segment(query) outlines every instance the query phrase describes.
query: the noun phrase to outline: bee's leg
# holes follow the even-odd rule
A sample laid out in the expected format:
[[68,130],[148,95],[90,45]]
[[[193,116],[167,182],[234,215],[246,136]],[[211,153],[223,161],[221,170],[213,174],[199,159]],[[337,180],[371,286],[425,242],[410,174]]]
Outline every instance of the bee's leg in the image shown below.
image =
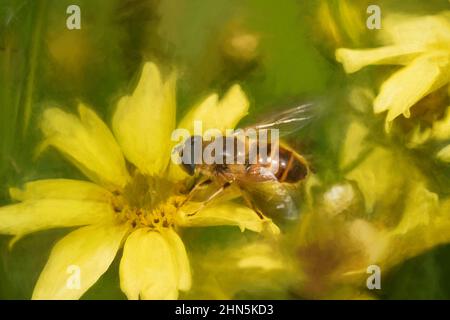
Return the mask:
[[247,205],[249,207],[254,210],[254,211],[258,216],[261,220],[265,220],[265,218],[261,211],[256,207],[254,203],[250,198],[245,192],[242,192],[242,194],[243,198]]
[[203,209],[207,206],[218,196],[225,190],[229,187],[231,186],[231,182],[225,182],[220,188],[211,195],[204,201],[202,202],[200,207],[195,210],[195,211],[186,215],[191,216],[192,216],[196,214],[198,212]]
[[180,207],[184,205],[186,203],[191,200],[197,190],[202,187],[210,184],[213,181],[209,178],[206,178],[202,180],[194,184],[194,185],[189,192],[187,196],[184,200],[180,205]]
[[206,178],[196,183],[192,189],[190,190],[186,200],[187,201],[191,200],[192,197],[198,189],[204,186],[206,186],[213,182],[212,181],[210,178]]

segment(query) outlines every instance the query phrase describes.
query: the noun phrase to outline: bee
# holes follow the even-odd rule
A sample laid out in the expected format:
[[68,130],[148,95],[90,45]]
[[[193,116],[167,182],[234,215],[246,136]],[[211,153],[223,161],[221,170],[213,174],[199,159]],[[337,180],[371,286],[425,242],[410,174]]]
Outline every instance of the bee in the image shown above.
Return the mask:
[[[186,139],[179,150],[181,168],[190,175],[199,177],[198,181],[190,191],[188,197],[193,197],[198,190],[204,186],[213,185],[213,192],[206,197],[200,208],[189,215],[194,214],[229,189],[233,188],[239,192],[248,206],[263,220],[265,215],[271,218],[293,220],[297,219],[299,214],[288,188],[307,178],[310,170],[309,165],[305,158],[287,145],[279,143],[278,139],[267,138],[267,134],[259,134],[264,131],[276,129],[277,134],[276,138],[293,132],[305,126],[311,118],[311,104],[296,107],[273,115],[258,123],[248,127],[244,131],[252,130],[257,133],[252,137],[235,134],[220,137],[222,148],[214,153],[214,159],[223,160],[209,163],[194,161],[196,145],[200,146],[201,151],[209,148],[214,141],[206,141],[200,136],[191,136]],[[239,145],[244,147],[238,149]],[[243,132],[238,130],[234,132]]]

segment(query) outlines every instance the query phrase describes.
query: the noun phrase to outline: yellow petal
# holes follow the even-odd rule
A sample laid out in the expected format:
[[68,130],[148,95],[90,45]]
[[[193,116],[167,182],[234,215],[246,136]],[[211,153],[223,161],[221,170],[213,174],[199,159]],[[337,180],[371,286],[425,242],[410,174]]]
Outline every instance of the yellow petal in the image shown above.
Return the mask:
[[348,127],[344,142],[341,155],[340,163],[341,169],[351,165],[356,162],[362,153],[368,149],[365,139],[368,133],[368,129],[363,125],[359,122],[353,120]]
[[[392,152],[383,148],[374,148],[368,156],[346,175],[347,179],[356,182],[364,198],[365,202],[366,212],[372,214],[375,208],[380,212],[387,212],[403,197],[403,189],[409,181],[420,178],[417,173],[407,160]],[[394,220],[396,211],[395,213],[386,213]]]
[[320,2],[318,10],[318,17],[319,17],[318,21],[320,24],[320,30],[323,30],[326,36],[327,36],[327,40],[331,40],[334,47],[342,43],[343,36],[341,30],[338,26],[336,20],[333,16],[329,3],[325,2]]
[[393,64],[406,65],[420,54],[430,50],[443,50],[448,51],[450,48],[450,13],[446,12],[439,15],[431,16],[422,16],[418,17],[403,15],[391,15],[382,21],[384,26],[380,32],[381,42],[388,46],[372,49],[354,50],[341,48],[336,51],[336,60],[342,63],[347,73],[352,73],[357,71],[366,66],[374,64]]
[[22,203],[5,206],[0,208],[0,233],[5,234],[17,235],[21,236],[36,231],[59,227],[67,227],[84,225],[97,223],[105,221],[109,221],[115,216],[111,204],[97,201],[57,199],[41,199],[39,200],[28,200]]
[[[368,264],[375,264],[379,262],[385,252],[389,250],[388,244],[389,246],[388,238],[385,231],[377,228],[374,224],[370,223],[365,220],[361,219],[354,219],[349,225],[349,232],[352,238],[359,242],[363,246],[366,256]],[[366,271],[364,268],[364,272]],[[356,270],[352,270],[356,272]]]
[[201,121],[202,125],[203,131],[210,129],[218,129],[222,131],[226,129],[233,129],[242,118],[248,113],[249,101],[239,85],[233,85],[228,91],[223,98],[219,102],[217,94],[213,94],[208,97],[201,103],[197,106],[191,109],[185,117],[181,121],[178,127],[187,129],[193,134],[194,121]]
[[381,31],[381,40],[386,43],[399,43],[425,45],[435,45],[441,43],[448,46],[450,43],[450,12],[446,11],[436,15],[429,15],[415,16],[400,14],[392,14],[383,19],[383,27]]
[[50,199],[86,200],[106,202],[111,198],[111,193],[98,185],[87,181],[64,179],[46,179],[26,183],[23,190],[16,188],[10,188],[10,194],[13,199],[21,201],[27,200]]
[[175,181],[175,182],[187,179],[192,178],[192,177],[188,175],[185,171],[181,169],[180,165],[178,165],[172,162],[170,162],[169,169],[167,175],[167,179],[169,179],[171,181]]
[[143,173],[148,174],[160,174],[167,166],[170,156],[170,137],[175,125],[176,106],[175,99],[175,77],[171,76],[165,83],[162,83],[160,72],[155,64],[151,63],[145,63],[140,79],[132,95],[123,97],[119,102],[113,118],[113,129],[118,141],[121,146],[126,157],[131,162]]
[[440,150],[437,154],[437,158],[442,161],[445,162],[450,162],[450,144]]
[[179,277],[178,286],[179,290],[186,291],[190,289],[191,285],[191,272],[188,258],[185,247],[182,241],[178,235],[172,228],[168,230],[163,232],[162,234],[170,246],[176,262],[177,270]]
[[72,232],[59,241],[52,250],[49,259],[40,276],[35,286],[32,299],[79,299],[100,277],[109,267],[115,256],[128,229],[127,225],[104,224],[106,225],[94,225],[81,228]]
[[[439,140],[445,140],[450,139],[450,105],[447,109],[445,117],[441,120],[433,122],[433,126],[431,131],[431,135],[434,139]],[[449,85],[449,90],[450,90],[450,86]]]
[[252,242],[236,248],[231,248],[232,253],[231,253],[229,258],[234,258],[238,260],[236,264],[238,268],[247,269],[258,269],[266,271],[277,270],[285,270],[289,268],[286,264],[286,259],[277,247],[268,242],[257,241],[259,242]]
[[374,110],[376,114],[389,109],[386,121],[390,122],[397,117],[402,114],[409,118],[410,113],[409,109],[422,98],[443,85],[448,81],[450,62],[449,56],[441,53],[432,53],[434,54],[424,55],[416,59],[407,66],[395,73],[387,80],[382,85],[379,93],[374,102]]
[[450,202],[448,199],[440,204],[437,194],[429,191],[423,184],[419,183],[411,190],[406,199],[406,206],[401,221],[391,232],[389,249],[385,258],[385,263],[391,265],[398,263],[422,253],[438,245],[450,242],[450,215],[449,217]]
[[190,203],[178,211],[177,219],[179,224],[182,226],[191,227],[201,227],[212,226],[229,225],[238,226],[243,231],[246,229],[256,232],[267,232],[276,235],[280,233],[279,229],[271,220],[266,218],[264,219],[259,218],[255,211],[247,207],[248,206],[238,205],[230,202],[209,206],[199,211],[192,216],[188,214],[196,211],[194,209],[200,205],[195,203]]
[[406,200],[406,204],[401,222],[396,227],[394,232],[398,234],[404,234],[421,225],[428,225],[433,217],[437,215],[439,206],[439,200],[437,194],[431,192],[421,183],[414,186],[407,196]]
[[424,51],[424,48],[416,45],[397,45],[395,46],[389,46],[372,49],[366,49],[356,50],[341,48],[336,50],[336,60],[342,64],[346,73],[353,73],[358,71],[364,67],[371,65],[382,65],[386,64],[403,65],[407,64]]
[[410,137],[408,143],[407,141],[407,146],[410,148],[416,148],[421,145],[428,141],[430,139],[432,132],[430,128],[421,129],[420,124],[413,129],[413,130]]
[[176,299],[178,296],[178,286],[179,280],[176,263],[171,246],[160,233],[142,228],[133,232],[127,239],[124,247],[123,256],[120,263],[120,285],[123,292],[127,295],[128,299]]
[[57,148],[61,152],[83,172],[88,177],[95,182],[114,190],[121,188],[125,185],[128,179],[128,175],[122,153],[111,132],[99,117],[91,110],[80,104],[79,109],[80,118],[56,108],[47,109],[44,113],[41,124],[41,128],[46,138],[45,145],[51,145]]
[[200,281],[196,282],[193,288],[189,293],[188,299],[232,299],[236,297],[245,290],[249,292],[256,292],[277,290],[284,290],[288,287],[292,287],[292,279],[297,276],[293,272],[299,270],[293,262],[282,248],[281,244],[277,241],[259,239],[254,241],[240,237],[240,239],[228,246],[223,246],[219,251],[216,245],[206,245],[203,250],[194,251],[196,262],[196,271],[199,276]]
[[205,130],[208,128],[216,128],[217,122],[216,113],[219,100],[219,96],[215,93],[210,95],[197,105],[191,108],[187,114],[183,118],[178,125],[178,129],[179,128],[187,129],[192,135],[194,132],[194,121],[201,121],[203,130]]

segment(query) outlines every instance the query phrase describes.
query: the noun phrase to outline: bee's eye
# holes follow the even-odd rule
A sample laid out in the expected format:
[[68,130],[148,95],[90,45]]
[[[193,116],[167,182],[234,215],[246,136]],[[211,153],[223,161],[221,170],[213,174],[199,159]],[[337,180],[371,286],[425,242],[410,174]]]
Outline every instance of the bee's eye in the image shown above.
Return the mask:
[[[185,142],[183,147],[180,151],[181,162],[181,166],[184,171],[190,175],[194,175],[196,166],[195,164],[197,159],[196,154],[197,150],[201,152],[201,146],[202,140],[201,136],[190,136]],[[196,147],[197,143],[200,148]],[[201,154],[197,156],[201,156]]]
[[181,165],[182,169],[188,174],[192,176],[193,174],[194,176],[195,170],[195,165],[194,163],[190,164],[191,163],[186,163],[182,162]]

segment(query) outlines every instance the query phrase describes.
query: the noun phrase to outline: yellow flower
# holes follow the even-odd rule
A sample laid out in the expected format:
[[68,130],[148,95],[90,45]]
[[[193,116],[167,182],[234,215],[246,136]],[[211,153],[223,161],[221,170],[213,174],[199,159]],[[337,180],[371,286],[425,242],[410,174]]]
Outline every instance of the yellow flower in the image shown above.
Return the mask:
[[386,17],[383,21],[383,27],[380,31],[380,40],[384,46],[378,48],[357,50],[341,48],[336,51],[336,59],[343,64],[346,73],[353,73],[368,65],[400,65],[404,67],[394,73],[382,84],[378,95],[373,102],[374,113],[379,113],[387,111],[386,128],[388,129],[394,119],[403,114],[406,118],[410,118],[410,108],[421,99],[436,90],[450,83],[450,12],[444,12],[438,15],[417,17],[415,16],[393,15]]
[[441,197],[429,189],[425,177],[411,162],[407,156],[385,147],[370,145],[366,138],[369,130],[360,123],[355,121],[350,124],[344,145],[341,166],[348,168],[344,180],[325,191],[316,194],[311,207],[303,216],[294,241],[298,258],[298,266],[304,275],[297,287],[298,292],[302,297],[317,298],[339,298],[351,296],[364,299],[366,291],[367,269],[371,264],[381,267],[382,277],[394,266],[437,246],[450,242],[450,198]]
[[[346,173],[346,179],[353,182],[356,189],[360,192],[364,205],[345,220],[350,220],[353,229],[352,234],[366,243],[368,252],[372,253],[372,258],[370,262],[389,267],[421,253],[433,247],[450,241],[450,217],[448,209],[450,199],[441,197],[429,189],[426,177],[410,160],[406,155],[388,148],[369,144],[367,138],[369,130],[355,120],[348,128],[346,141],[352,141],[359,140],[359,144],[346,143],[343,152],[345,160],[350,155],[357,156],[358,165]],[[365,225],[369,226],[376,241],[369,241],[370,232],[362,232],[360,227]],[[369,145],[364,149],[360,145]]]
[[[27,183],[22,190],[11,188],[11,197],[20,202],[0,208],[0,233],[14,235],[13,241],[29,233],[50,228],[82,226],[63,238],[55,245],[34,289],[33,299],[78,299],[90,288],[109,267],[119,249],[123,246],[123,254],[120,264],[120,287],[129,299],[176,299],[180,290],[188,290],[191,285],[191,271],[185,247],[177,232],[184,226],[234,225],[258,232],[266,228],[275,233],[279,230],[269,219],[261,220],[250,208],[230,202],[224,202],[210,206],[192,216],[187,215],[182,205],[187,196],[180,190],[186,176],[174,170],[169,174],[169,164],[172,143],[170,137],[175,125],[176,104],[175,99],[175,79],[172,75],[164,81],[157,67],[152,63],[145,63],[139,82],[132,94],[121,98],[112,120],[113,133],[92,110],[81,104],[78,109],[79,117],[56,108],[49,108],[44,112],[41,125],[45,138],[44,146],[52,146],[59,151],[93,182],[62,179],[41,180]],[[204,130],[219,124],[218,128],[233,127],[248,111],[248,100],[239,86],[235,84],[221,101],[214,93],[192,110],[180,125],[188,128],[194,120],[202,120]],[[80,269],[80,286],[75,288],[66,285],[69,275],[67,271],[72,265]]]

